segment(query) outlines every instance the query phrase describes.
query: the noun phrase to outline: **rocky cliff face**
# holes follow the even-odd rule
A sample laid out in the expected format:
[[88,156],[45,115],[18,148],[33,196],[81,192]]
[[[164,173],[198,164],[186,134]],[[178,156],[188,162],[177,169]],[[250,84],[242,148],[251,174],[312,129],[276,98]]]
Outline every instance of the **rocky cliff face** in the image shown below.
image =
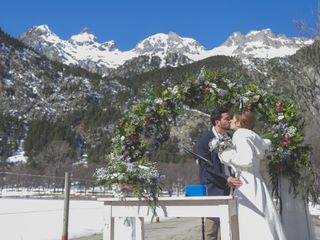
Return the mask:
[[4,41],[5,36],[4,33],[0,33],[0,96],[1,102],[0,109],[2,113],[27,119],[32,119],[40,117],[56,118],[79,109],[84,109],[90,101],[101,101],[107,97],[111,104],[115,95],[123,90],[127,91],[126,87],[122,86],[117,80],[109,81],[96,74],[92,74],[81,69],[73,69],[51,61],[41,55],[33,50],[26,47],[17,48],[8,42]]

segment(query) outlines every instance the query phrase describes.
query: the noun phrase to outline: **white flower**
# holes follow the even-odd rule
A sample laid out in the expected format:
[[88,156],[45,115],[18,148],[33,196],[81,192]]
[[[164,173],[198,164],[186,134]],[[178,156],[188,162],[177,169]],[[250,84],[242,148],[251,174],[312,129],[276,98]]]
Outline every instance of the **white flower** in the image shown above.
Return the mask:
[[260,95],[254,95],[252,98],[254,102],[258,102],[260,98]]
[[251,91],[246,92],[244,95],[246,96],[250,96],[254,93]]
[[277,152],[282,153],[283,152],[283,148],[282,147],[278,147],[276,150]]
[[246,104],[250,99],[248,97],[244,96],[245,97],[242,97],[243,104]]
[[297,128],[293,126],[290,126],[288,129],[287,133],[289,137],[292,137],[296,134]]
[[113,179],[115,179],[119,178],[120,174],[121,173],[115,173],[111,174],[110,178]]
[[213,151],[214,150],[218,147],[219,143],[219,139],[215,138],[214,138],[209,142],[208,147],[209,145],[209,151]]
[[169,88],[169,89],[172,93],[173,94],[175,95],[179,93],[179,89],[178,86],[174,86],[173,88]]
[[146,166],[141,165],[137,166],[141,169],[145,170],[149,170],[150,168]]
[[120,140],[121,138],[121,141],[123,141],[125,140],[125,136],[121,136]]
[[283,120],[284,119],[284,115],[279,115],[277,119],[279,120]]
[[216,87],[218,86],[214,83],[209,83],[209,86],[214,89],[218,88]]
[[228,88],[233,88],[236,84],[237,83],[233,83],[231,82],[229,83],[228,84]]
[[108,173],[107,169],[105,168],[100,168],[96,170],[95,175],[95,177],[96,175],[98,179],[102,179],[107,177]]
[[163,100],[161,98],[157,98],[157,100],[156,98],[154,102],[157,104],[162,105],[163,104]]

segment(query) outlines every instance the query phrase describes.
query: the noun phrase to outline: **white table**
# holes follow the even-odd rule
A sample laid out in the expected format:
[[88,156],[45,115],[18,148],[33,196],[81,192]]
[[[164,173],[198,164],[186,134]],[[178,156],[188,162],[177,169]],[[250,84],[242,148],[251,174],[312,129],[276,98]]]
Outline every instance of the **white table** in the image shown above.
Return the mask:
[[[239,240],[237,205],[237,200],[231,196],[226,196],[216,197],[206,196],[204,197],[161,197],[158,202],[156,210],[159,217],[219,217],[221,226],[221,240]],[[102,198],[97,201],[102,201],[106,207],[106,225],[103,234],[103,240],[114,240],[114,217],[134,217],[136,222],[135,237],[136,240],[144,240],[144,218],[152,215],[152,211],[147,201],[141,200],[137,198],[127,198],[123,200],[116,198]]]

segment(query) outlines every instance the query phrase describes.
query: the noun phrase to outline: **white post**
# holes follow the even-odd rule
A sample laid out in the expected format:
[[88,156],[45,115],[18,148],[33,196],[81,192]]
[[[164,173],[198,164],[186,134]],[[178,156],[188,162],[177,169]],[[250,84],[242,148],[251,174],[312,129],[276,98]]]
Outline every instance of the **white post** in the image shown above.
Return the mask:
[[144,240],[144,218],[142,217],[136,217],[135,220],[135,236],[136,240]]
[[220,217],[221,237],[221,239],[226,240],[231,240],[232,238],[231,239],[230,222],[229,211],[228,206],[223,205],[225,206],[220,206],[220,208],[224,208],[223,213],[224,211],[224,215]]
[[107,205],[106,208],[105,224],[103,232],[103,240],[114,240],[114,217],[111,217],[111,213],[112,209],[111,205]]
[[63,230],[61,240],[68,240],[68,231],[69,213],[69,205],[70,187],[70,173],[66,172],[65,175],[65,180],[64,197],[64,208],[63,225]]

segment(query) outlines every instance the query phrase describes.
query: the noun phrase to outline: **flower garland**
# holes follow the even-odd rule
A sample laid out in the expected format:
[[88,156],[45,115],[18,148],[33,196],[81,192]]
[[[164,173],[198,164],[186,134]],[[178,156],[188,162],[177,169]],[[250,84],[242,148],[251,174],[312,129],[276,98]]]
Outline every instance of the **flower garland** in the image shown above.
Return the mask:
[[[314,186],[314,174],[311,167],[310,158],[311,149],[303,144],[303,123],[300,110],[287,98],[282,98],[266,92],[253,83],[245,85],[239,82],[230,80],[226,74],[221,71],[213,72],[208,72],[203,68],[197,78],[186,79],[185,83],[171,87],[164,87],[156,92],[160,94],[148,94],[142,102],[133,106],[132,110],[127,112],[123,118],[119,119],[115,127],[111,153],[106,156],[107,164],[106,168],[98,170],[96,174],[98,181],[111,187],[113,183],[124,183],[131,184],[134,191],[138,196],[156,201],[160,188],[159,180],[160,174],[157,169],[155,163],[150,160],[146,148],[146,143],[153,141],[156,148],[169,138],[170,128],[182,109],[189,108],[211,109],[218,105],[225,105],[236,111],[243,108],[254,110],[257,114],[259,120],[263,123],[263,136],[272,140],[273,150],[269,158],[269,173],[274,193],[278,194],[278,180],[281,174],[289,177],[295,193],[300,193],[306,198],[310,196],[316,201],[318,195]],[[309,175],[308,179],[303,177],[303,173]]]

